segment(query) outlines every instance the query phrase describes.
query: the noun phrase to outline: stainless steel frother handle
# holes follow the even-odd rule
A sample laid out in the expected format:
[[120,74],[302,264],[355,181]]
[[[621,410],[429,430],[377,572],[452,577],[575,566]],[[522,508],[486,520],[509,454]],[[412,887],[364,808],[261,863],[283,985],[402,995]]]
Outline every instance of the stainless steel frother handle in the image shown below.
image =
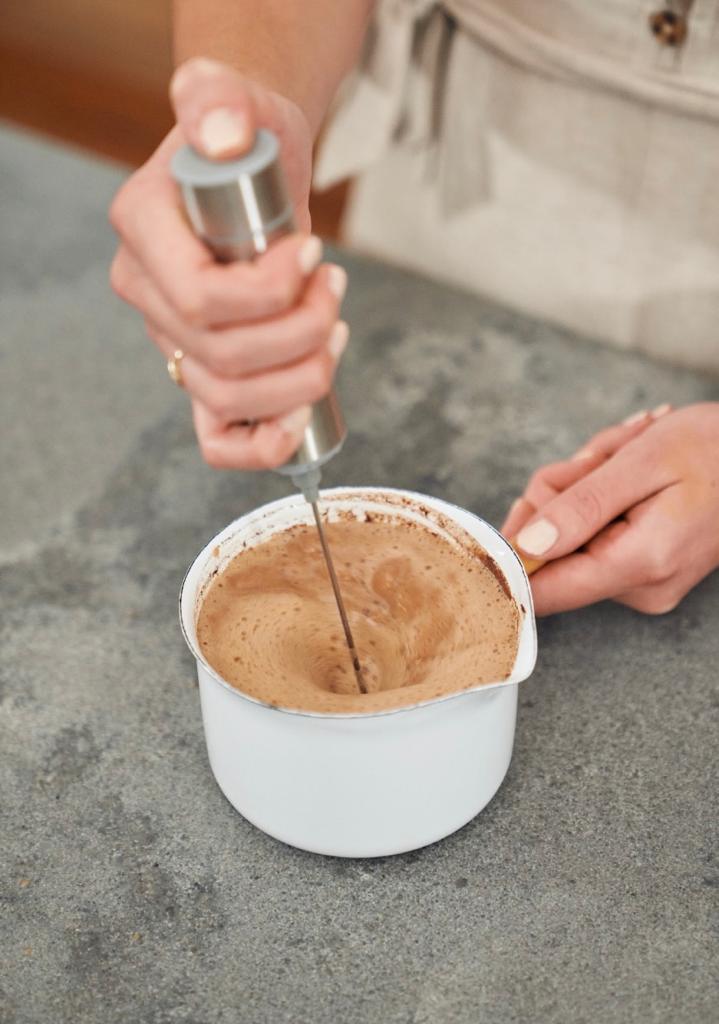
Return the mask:
[[[188,217],[196,233],[222,262],[250,259],[267,250],[274,240],[295,230],[293,211],[279,157],[279,142],[271,132],[261,129],[252,150],[240,159],[220,162],[207,160],[189,146],[182,147],[173,157],[171,168],[175,180],[179,183]],[[316,495],[320,467],[341,449],[347,431],[336,396],[333,391],[314,405],[301,445],[293,457],[277,471],[292,478],[305,494]]]

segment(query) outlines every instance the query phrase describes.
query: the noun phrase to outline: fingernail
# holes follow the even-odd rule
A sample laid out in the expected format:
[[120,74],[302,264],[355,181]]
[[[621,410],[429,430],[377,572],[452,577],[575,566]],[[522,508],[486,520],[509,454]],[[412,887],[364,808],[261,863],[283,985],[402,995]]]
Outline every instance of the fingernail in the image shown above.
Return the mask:
[[220,158],[246,146],[249,126],[247,119],[244,114],[230,108],[222,107],[211,111],[204,116],[200,124],[199,133],[202,146],[206,154],[213,158]]
[[648,410],[642,410],[624,419],[623,421],[623,425],[632,425],[639,422],[648,416]]
[[331,265],[329,268],[329,288],[338,301],[341,302],[346,292],[348,280],[346,271],[340,265]]
[[671,411],[672,407],[669,403],[665,403],[658,406],[652,410],[651,415],[653,419],[658,419],[666,414]]
[[578,450],[571,458],[571,461],[587,460],[588,459],[594,458],[596,453],[592,450],[588,448]]
[[349,328],[346,322],[342,321],[338,321],[332,330],[328,343],[328,349],[334,360],[338,362],[346,347],[349,339]]
[[282,430],[293,438],[300,439],[310,421],[311,415],[311,407],[307,405],[297,409],[283,417],[279,419],[279,424]]
[[545,555],[556,542],[559,536],[557,528],[549,521],[545,519],[541,519],[521,530],[517,537],[517,543],[522,550],[533,556]]
[[316,236],[312,235],[307,238],[298,251],[298,259],[301,270],[305,274],[311,273],[321,261],[323,248],[321,240]]

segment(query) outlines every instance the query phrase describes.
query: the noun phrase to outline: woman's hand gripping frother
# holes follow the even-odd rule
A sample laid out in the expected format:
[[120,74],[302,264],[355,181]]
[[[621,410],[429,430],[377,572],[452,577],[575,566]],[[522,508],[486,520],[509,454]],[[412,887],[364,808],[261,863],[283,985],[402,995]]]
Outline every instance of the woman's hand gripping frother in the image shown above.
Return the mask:
[[[180,351],[181,382],[191,396],[197,436],[206,461],[217,468],[273,468],[287,461],[298,446],[310,416],[310,406],[329,391],[336,367],[348,338],[348,328],[338,317],[347,277],[340,266],[321,264],[321,241],[311,234],[308,204],[312,138],[306,118],[293,102],[250,81],[224,64],[197,58],[178,68],[170,88],[178,123],[151,158],[125,183],[112,204],[111,220],[121,239],[110,277],[115,291],[144,315],[146,330],[168,360]],[[252,146],[257,127],[269,127],[280,139],[282,158],[301,233],[277,241],[268,252],[250,263],[217,264],[208,249],[194,236],[182,212],[180,198],[169,171],[170,158],[187,140],[205,156],[218,160],[240,155]]]

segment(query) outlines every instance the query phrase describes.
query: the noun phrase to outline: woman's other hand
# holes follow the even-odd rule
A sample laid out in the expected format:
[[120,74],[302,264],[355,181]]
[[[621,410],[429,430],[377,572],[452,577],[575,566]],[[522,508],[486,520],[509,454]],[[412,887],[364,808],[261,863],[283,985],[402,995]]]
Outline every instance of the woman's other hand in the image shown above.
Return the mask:
[[704,577],[719,566],[719,403],[706,403],[672,411],[667,407],[637,416],[596,436],[572,459],[539,469],[531,479],[523,496],[513,505],[502,529],[529,558],[546,562],[531,578],[537,615],[545,615],[577,608],[608,598],[649,614],[669,612]]
[[[321,241],[310,234],[309,198],[312,140],[306,117],[292,101],[261,86],[219,62],[194,57],[176,70],[170,89],[178,123],[151,158],[122,187],[111,206],[110,219],[121,240],[110,274],[114,291],[143,314],[148,334],[167,359],[180,349],[182,380],[192,399],[194,423],[203,455],[211,465],[226,468],[264,468],[283,464],[299,445],[313,403],[329,391],[337,364],[349,336],[338,316],[347,276],[340,266],[321,265]],[[194,236],[183,215],[179,193],[168,168],[172,155],[186,140],[211,159],[230,158],[250,149],[259,126],[277,133],[300,232],[277,242],[268,253],[249,263],[218,265],[206,247]]]

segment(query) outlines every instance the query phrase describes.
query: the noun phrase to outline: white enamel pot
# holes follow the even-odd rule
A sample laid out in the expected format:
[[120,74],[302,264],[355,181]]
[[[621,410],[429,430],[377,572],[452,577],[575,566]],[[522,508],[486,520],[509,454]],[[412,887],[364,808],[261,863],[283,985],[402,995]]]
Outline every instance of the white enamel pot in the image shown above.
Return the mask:
[[385,488],[345,488],[322,492],[323,509],[360,513],[375,511],[413,519],[442,532],[431,520],[434,515],[459,525],[481,544],[500,567],[521,612],[518,652],[509,679],[396,710],[365,714],[312,713],[274,707],[247,696],[224,681],[203,658],[196,639],[196,619],[206,586],[237,552],[295,524],[312,522],[311,508],[298,494],[273,502],[237,520],[211,540],[189,568],[180,593],[180,618],[185,639],[196,660],[203,721],[211,769],[224,795],[245,818],[270,835],[307,851],[345,857],[374,857],[410,851],[443,838],[469,822],[493,797],[506,774],[512,755],[519,682],[531,675],[536,657],[536,633],[530,588],[523,566],[510,545],[492,526],[469,512],[433,497]]

